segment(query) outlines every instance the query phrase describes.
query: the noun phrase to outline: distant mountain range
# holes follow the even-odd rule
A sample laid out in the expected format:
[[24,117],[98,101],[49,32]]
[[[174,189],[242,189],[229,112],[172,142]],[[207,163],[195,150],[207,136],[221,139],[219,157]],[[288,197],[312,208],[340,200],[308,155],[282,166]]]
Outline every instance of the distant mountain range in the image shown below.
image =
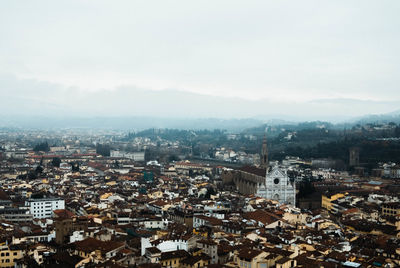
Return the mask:
[[155,117],[128,117],[86,117],[28,116],[4,116],[0,117],[0,127],[40,129],[66,129],[70,128],[91,129],[112,129],[130,131],[135,131],[152,128],[158,128],[193,129],[197,130],[202,129],[223,129],[232,132],[240,132],[246,130],[250,132],[256,131],[257,132],[264,131],[266,127],[277,126],[295,129],[315,128],[323,126],[327,128],[348,128],[358,124],[379,123],[386,123],[393,122],[400,125],[400,115],[397,111],[392,113],[380,115],[370,115],[334,124],[326,121],[306,121],[302,122],[277,119],[264,120],[257,118],[235,119],[205,118],[177,118]]
[[385,114],[367,115],[361,117],[353,118],[354,119],[348,121],[349,123],[358,124],[363,124],[374,123],[381,124],[386,123],[393,122],[397,124],[400,124],[400,110],[396,110],[396,111]]
[[[159,90],[153,90],[129,86],[112,89],[102,89],[94,91],[90,91],[77,88],[67,88],[57,84],[26,79],[19,79],[13,76],[0,75],[0,116],[33,116],[67,118],[115,118],[119,117],[166,118],[181,118],[188,121],[192,118],[221,118],[229,120],[231,118],[239,118],[243,119],[250,118],[264,122],[275,119],[293,122],[322,120],[336,123],[348,120],[366,114],[378,114],[387,113],[400,109],[397,101],[379,101],[352,99],[324,99],[308,101],[292,101],[265,99],[260,98],[254,100],[225,96],[214,96],[173,89]],[[246,125],[245,121],[239,122]]]
[[[18,79],[13,76],[0,75],[0,126],[7,127],[54,128],[103,128],[126,129],[166,128],[207,129],[226,129],[230,131],[238,131],[248,128],[259,126],[265,123],[269,125],[295,124],[306,121],[325,121],[350,124],[372,122],[400,122],[400,114],[398,102],[361,100],[351,99],[326,99],[303,102],[272,101],[267,99],[252,100],[221,96],[213,96],[172,89],[158,91],[131,87],[123,87],[112,90],[85,91],[77,88],[66,88],[56,84],[25,79]],[[366,111],[371,114],[379,114],[385,111],[383,115],[360,116]]]
[[85,118],[73,117],[61,118],[36,116],[38,117],[0,117],[0,127],[22,128],[39,129],[66,129],[70,128],[91,129],[110,129],[135,131],[152,128],[188,129],[194,129],[198,130],[203,129],[224,129],[231,132],[238,132],[244,129],[254,127],[262,124],[262,121],[255,119],[229,119],[207,118],[188,119],[153,117],[91,117]]

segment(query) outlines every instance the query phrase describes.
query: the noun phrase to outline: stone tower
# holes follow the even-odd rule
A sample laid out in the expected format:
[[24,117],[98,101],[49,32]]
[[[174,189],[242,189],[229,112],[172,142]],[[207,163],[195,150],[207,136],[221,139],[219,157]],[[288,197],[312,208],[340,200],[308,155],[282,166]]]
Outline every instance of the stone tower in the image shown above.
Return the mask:
[[349,149],[349,166],[358,166],[359,164],[359,148],[357,147],[353,147]]
[[264,133],[264,137],[261,152],[261,164],[260,166],[265,169],[268,170],[269,161],[268,160],[268,152],[266,136]]

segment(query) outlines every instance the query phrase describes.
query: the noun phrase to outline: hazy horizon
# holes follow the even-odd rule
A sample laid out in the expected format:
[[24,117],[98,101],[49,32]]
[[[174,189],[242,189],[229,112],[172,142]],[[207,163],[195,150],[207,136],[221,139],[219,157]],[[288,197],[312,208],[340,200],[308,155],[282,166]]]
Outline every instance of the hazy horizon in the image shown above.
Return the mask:
[[251,118],[296,120],[300,121],[315,120],[339,122],[366,115],[391,113],[400,109],[399,71],[400,63],[398,48],[400,44],[399,18],[396,12],[400,6],[398,1],[345,1],[325,2],[308,0],[299,2],[279,1],[206,1],[198,2],[176,1],[70,1],[12,1],[5,3],[0,11],[0,32],[2,39],[0,46],[0,116],[102,117],[141,116],[175,118]]

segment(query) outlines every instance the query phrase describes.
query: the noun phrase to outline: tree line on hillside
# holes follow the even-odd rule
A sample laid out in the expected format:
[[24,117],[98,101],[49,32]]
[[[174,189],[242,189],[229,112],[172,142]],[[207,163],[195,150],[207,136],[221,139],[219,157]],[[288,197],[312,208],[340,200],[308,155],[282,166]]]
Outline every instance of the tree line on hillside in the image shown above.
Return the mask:
[[42,142],[35,145],[33,149],[35,152],[44,151],[42,152],[47,152],[51,149],[50,148],[47,141],[43,142]]
[[400,141],[372,140],[368,140],[361,138],[354,138],[352,139],[344,139],[326,143],[319,143],[314,146],[302,146],[298,145],[294,146],[288,146],[284,149],[280,151],[271,150],[271,158],[278,160],[282,160],[287,156],[297,156],[304,159],[319,158],[325,158],[338,159],[348,163],[349,161],[349,151],[351,147],[358,147],[360,150],[360,164],[374,169],[379,162],[391,162],[400,163]]

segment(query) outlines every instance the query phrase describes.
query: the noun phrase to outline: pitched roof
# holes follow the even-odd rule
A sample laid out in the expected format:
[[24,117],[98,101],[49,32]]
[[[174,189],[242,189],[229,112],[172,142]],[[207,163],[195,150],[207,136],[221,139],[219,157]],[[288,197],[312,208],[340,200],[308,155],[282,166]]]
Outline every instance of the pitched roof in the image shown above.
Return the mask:
[[162,251],[160,260],[166,260],[178,258],[184,258],[189,256],[189,253],[187,251],[183,250],[174,250],[176,251],[163,252]]
[[116,249],[125,245],[124,244],[123,242],[109,241],[105,242],[105,241],[98,240],[94,238],[89,237],[84,240],[75,242],[73,243],[77,249],[88,253],[92,252],[96,250],[100,250],[103,254]]
[[76,215],[72,212],[68,210],[64,209],[56,209],[58,210],[54,210],[53,212],[57,217],[58,218],[63,219],[67,219],[71,218]]
[[203,253],[203,254],[198,255],[194,256],[189,256],[181,261],[181,263],[186,264],[188,264],[192,266],[198,262],[202,260],[205,261],[207,261],[211,259],[211,257]]
[[258,250],[256,250],[248,248],[244,248],[240,250],[238,256],[241,260],[242,259],[250,260],[261,254],[264,251]]
[[0,191],[0,200],[10,200],[10,198],[5,191],[1,190]]
[[150,252],[152,254],[162,253],[161,252],[157,247],[148,247],[150,248],[146,248],[146,251]]
[[255,221],[263,223],[264,225],[273,223],[280,219],[277,215],[268,212],[263,210],[256,210],[254,211],[245,213],[243,216],[246,219],[256,220]]
[[266,175],[266,169],[260,168],[258,168],[254,166],[244,166],[239,169],[239,170],[245,172],[253,174],[259,176],[265,177]]

